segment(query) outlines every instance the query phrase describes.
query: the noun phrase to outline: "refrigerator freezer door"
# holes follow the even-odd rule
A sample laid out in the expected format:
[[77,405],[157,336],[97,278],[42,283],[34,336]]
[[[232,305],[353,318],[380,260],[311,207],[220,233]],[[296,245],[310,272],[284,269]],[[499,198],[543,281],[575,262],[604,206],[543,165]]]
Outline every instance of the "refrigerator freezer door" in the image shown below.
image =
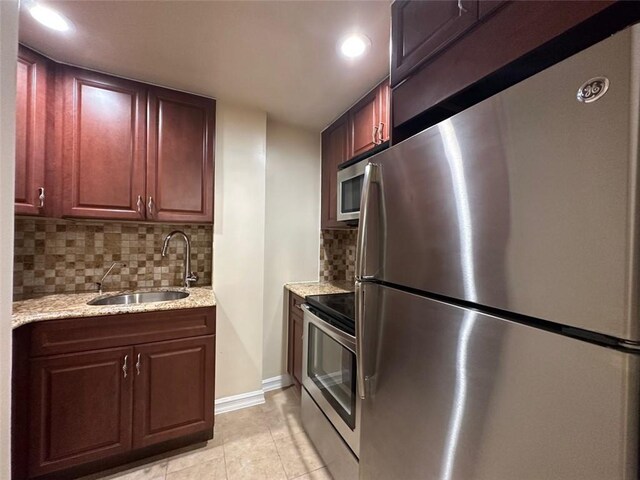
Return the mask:
[[459,307],[374,284],[365,284],[365,334],[372,324],[377,341],[368,336],[365,364],[372,365],[366,375],[375,379],[366,398],[362,403],[360,461],[361,479],[518,480],[560,479],[565,480],[636,479],[638,474],[638,357]]
[[[468,301],[630,340],[640,341],[638,318],[638,212],[637,205],[640,74],[640,27],[632,27],[371,158],[371,162],[378,165],[376,179],[369,196],[372,205],[362,223],[368,224],[359,275]],[[587,104],[577,100],[578,89],[591,79],[605,76],[609,82],[608,91],[597,100]]]

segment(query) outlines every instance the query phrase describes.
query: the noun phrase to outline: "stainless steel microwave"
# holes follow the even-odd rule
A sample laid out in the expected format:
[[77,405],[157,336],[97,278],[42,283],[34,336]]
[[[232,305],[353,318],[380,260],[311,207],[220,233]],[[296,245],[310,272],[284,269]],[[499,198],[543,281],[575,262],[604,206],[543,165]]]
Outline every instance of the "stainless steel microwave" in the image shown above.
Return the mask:
[[358,220],[360,215],[360,203],[364,178],[365,167],[367,163],[367,158],[338,171],[337,176],[337,221],[347,221]]

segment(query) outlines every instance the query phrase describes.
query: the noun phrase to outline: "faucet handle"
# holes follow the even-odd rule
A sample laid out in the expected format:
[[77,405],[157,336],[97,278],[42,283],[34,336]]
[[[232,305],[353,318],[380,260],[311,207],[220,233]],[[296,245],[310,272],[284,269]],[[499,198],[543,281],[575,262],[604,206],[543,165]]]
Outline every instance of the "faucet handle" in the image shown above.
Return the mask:
[[186,277],[185,281],[186,279],[187,286],[190,286],[191,283],[195,283],[198,281],[199,277],[197,273],[195,272],[190,272]]

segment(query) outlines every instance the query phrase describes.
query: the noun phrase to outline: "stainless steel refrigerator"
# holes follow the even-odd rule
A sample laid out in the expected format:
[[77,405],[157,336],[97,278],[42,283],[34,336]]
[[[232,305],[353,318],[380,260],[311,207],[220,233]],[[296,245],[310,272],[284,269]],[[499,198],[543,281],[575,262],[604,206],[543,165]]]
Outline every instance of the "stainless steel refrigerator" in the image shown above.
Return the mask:
[[563,479],[638,479],[640,395],[640,229],[639,204],[640,28],[635,25],[371,158],[364,179],[356,270],[358,386],[361,397],[360,479],[520,480]]

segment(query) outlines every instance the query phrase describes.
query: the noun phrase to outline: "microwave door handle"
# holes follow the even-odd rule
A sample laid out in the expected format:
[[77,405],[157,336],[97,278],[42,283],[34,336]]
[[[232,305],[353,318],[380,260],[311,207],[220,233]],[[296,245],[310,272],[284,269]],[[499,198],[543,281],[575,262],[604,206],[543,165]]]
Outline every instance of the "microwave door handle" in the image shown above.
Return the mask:
[[365,279],[366,269],[367,228],[368,224],[370,197],[372,185],[376,180],[376,176],[379,166],[375,164],[368,163],[365,168],[361,199],[359,225],[357,236],[357,250],[356,257],[355,276],[357,280]]

